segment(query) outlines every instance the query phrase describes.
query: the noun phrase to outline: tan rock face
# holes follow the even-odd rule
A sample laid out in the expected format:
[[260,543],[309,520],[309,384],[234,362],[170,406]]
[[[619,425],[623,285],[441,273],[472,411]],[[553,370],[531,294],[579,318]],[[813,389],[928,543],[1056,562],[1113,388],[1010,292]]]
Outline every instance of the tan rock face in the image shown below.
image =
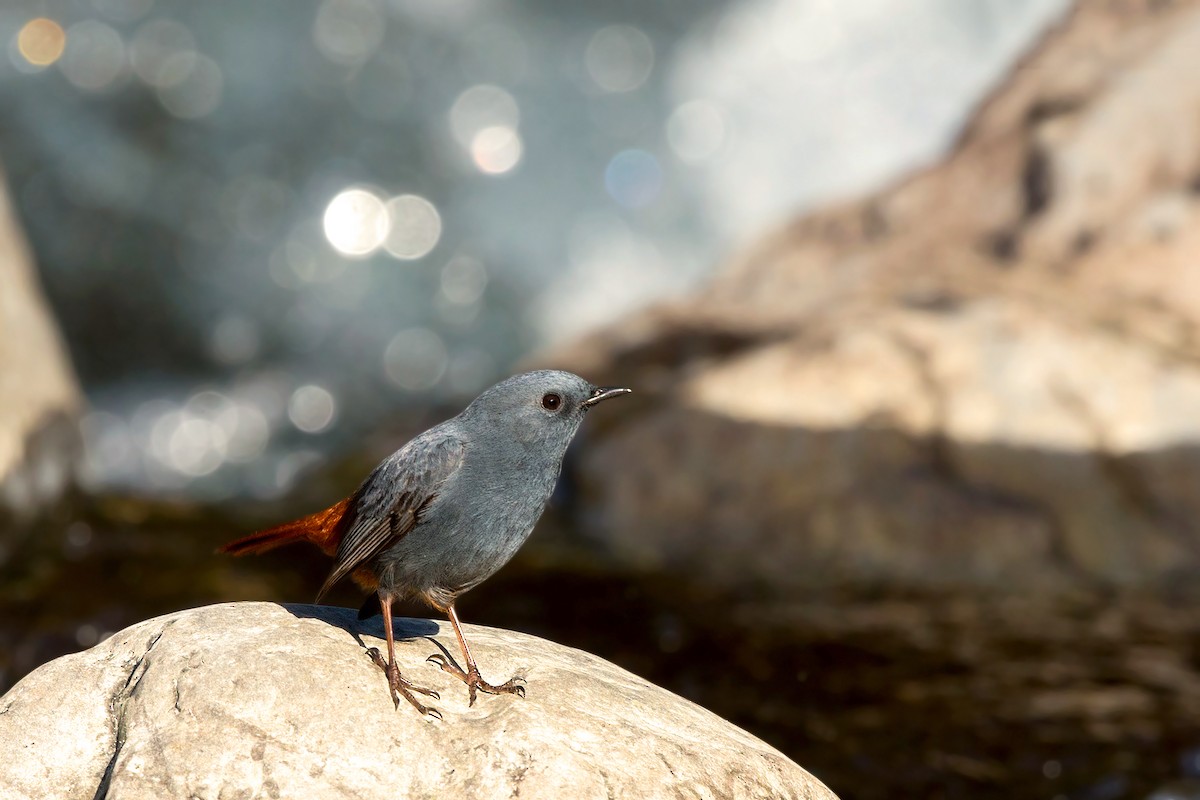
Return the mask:
[[79,444],[72,424],[81,406],[80,393],[56,327],[37,286],[32,260],[3,186],[3,175],[0,171],[0,514],[31,515],[38,507],[57,498],[69,480],[70,462]]
[[397,654],[406,677],[440,692],[441,721],[420,717],[407,705],[394,709],[381,671],[365,656],[364,647],[383,647],[380,619],[359,623],[350,609],[240,602],[191,610],[143,622],[84,652],[56,660],[29,675],[0,700],[0,797],[42,798],[51,786],[56,798],[171,798],[266,797],[795,798],[833,800],[833,794],[811,775],[762,742],[699,707],[588,654],[522,634],[468,626],[467,635],[486,678],[523,674],[528,682],[527,698],[483,696],[469,708],[462,683],[423,660],[442,645],[456,652],[450,626],[425,620],[399,620]]
[[580,456],[581,521],[622,563],[692,571],[730,584],[788,587],[851,580],[908,584],[1059,585],[1069,580],[1145,583],[1173,580],[1200,566],[1200,226],[1200,2],[1079,4],[981,108],[944,162],[878,195],[803,218],[741,257],[700,293],[624,322],[544,359],[601,381],[633,386],[642,399],[599,429]]

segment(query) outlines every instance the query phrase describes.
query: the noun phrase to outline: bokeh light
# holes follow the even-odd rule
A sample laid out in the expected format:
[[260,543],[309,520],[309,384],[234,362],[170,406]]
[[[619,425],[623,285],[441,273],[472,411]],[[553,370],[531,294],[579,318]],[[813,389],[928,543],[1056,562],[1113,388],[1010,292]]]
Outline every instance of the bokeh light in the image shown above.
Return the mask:
[[643,85],[650,75],[654,64],[654,47],[648,36],[636,27],[625,25],[615,25],[600,29],[590,39],[585,52],[585,64],[588,75],[597,87],[607,93],[621,93],[631,91]]
[[170,433],[166,435],[166,459],[172,467],[185,474],[192,476],[206,475],[215,471],[223,462],[225,453],[225,438],[219,427],[209,420],[190,416],[163,420],[170,423]]
[[212,113],[221,102],[224,79],[219,64],[206,56],[190,52],[178,52],[167,58],[158,73],[157,96],[164,108],[174,116],[185,120],[198,119]]
[[334,64],[353,67],[363,63],[370,57],[383,41],[387,21],[379,2],[375,0],[324,0],[319,7],[313,25],[313,40],[321,54]]
[[260,349],[261,340],[258,324],[250,318],[238,315],[226,315],[214,326],[210,338],[210,351],[215,360],[223,364],[233,366],[247,363],[257,355]]
[[656,200],[661,190],[663,181],[663,173],[658,161],[653,155],[641,150],[633,149],[620,152],[611,159],[605,171],[604,182],[609,195],[620,205],[629,209],[638,209],[649,205]]
[[387,203],[385,209],[390,230],[385,235],[384,246],[388,253],[397,259],[408,260],[419,259],[431,252],[440,239],[442,230],[441,218],[435,206],[423,197],[407,194],[391,198]]
[[473,162],[484,173],[498,175],[511,171],[521,160],[523,147],[519,134],[513,128],[503,125],[486,127],[477,133],[472,141],[470,149]]
[[323,216],[324,233],[329,243],[340,253],[353,257],[365,257],[379,248],[388,237],[390,225],[389,212],[383,200],[376,194],[364,188],[350,188],[339,193],[328,203]]
[[469,87],[457,97],[449,112],[449,121],[452,134],[457,142],[465,149],[469,150],[480,131],[493,127],[504,127],[514,131],[518,128],[520,120],[519,106],[513,96],[502,88],[492,85],[482,84]]
[[169,61],[177,56],[194,57],[196,53],[196,43],[189,29],[179,22],[168,19],[158,19],[147,22],[138,29],[130,41],[129,53],[132,69],[140,80],[150,86],[163,87],[170,85],[179,69],[177,64],[170,71],[164,69]]
[[[439,290],[434,299],[434,305],[441,323],[448,328],[469,331],[474,329],[484,305],[485,292],[488,282],[487,269],[482,262],[472,256],[460,254],[450,259],[442,268]],[[449,370],[449,380],[455,380],[453,358]]]
[[451,303],[459,305],[471,305],[480,301],[487,286],[488,276],[486,267],[477,259],[467,256],[458,256],[449,260],[442,270],[440,285],[441,294]]
[[112,87],[125,72],[127,65],[125,45],[119,33],[110,26],[94,20],[84,20],[73,25],[68,29],[64,51],[58,65],[69,82],[81,90],[98,92]]
[[179,487],[184,482],[211,474],[227,463],[248,464],[262,457],[270,438],[270,423],[267,415],[254,401],[236,398],[211,390],[201,390],[177,406],[166,400],[149,401],[140,405],[128,422],[111,413],[91,411],[84,420],[85,458],[83,476],[85,481],[110,480],[113,471],[124,474],[148,471],[159,488]]
[[419,391],[431,389],[441,380],[448,366],[448,349],[440,336],[428,328],[412,328],[398,332],[386,347],[383,359],[385,375],[399,387],[409,391]]
[[520,110],[515,98],[506,90],[490,84],[481,84],[470,87],[458,95],[449,112],[449,121],[452,135],[467,154],[471,162],[481,173],[492,175],[501,175],[512,171],[521,160],[524,148],[519,132]]
[[65,51],[66,35],[62,27],[52,19],[41,17],[30,20],[17,33],[17,50],[29,65],[40,69],[55,63]]
[[331,392],[322,386],[314,384],[307,384],[295,389],[289,400],[287,410],[288,418],[297,429],[303,432],[312,434],[321,432],[329,428],[335,419],[336,411],[336,401]]

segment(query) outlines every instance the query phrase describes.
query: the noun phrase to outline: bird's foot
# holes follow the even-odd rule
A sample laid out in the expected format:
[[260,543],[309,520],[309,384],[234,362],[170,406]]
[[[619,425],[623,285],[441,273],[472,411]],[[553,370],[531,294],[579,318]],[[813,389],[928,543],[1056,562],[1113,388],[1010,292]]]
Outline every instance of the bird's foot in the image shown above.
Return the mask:
[[435,691],[414,684],[402,676],[397,665],[384,660],[379,650],[375,648],[369,648],[367,653],[374,663],[382,669],[387,677],[394,705],[398,709],[402,695],[420,714],[442,720],[442,714],[435,708],[427,706],[418,701],[413,693],[417,693],[436,699],[440,699],[440,695]]
[[469,670],[465,671],[454,662],[439,653],[435,653],[427,658],[427,662],[438,665],[442,670],[460,679],[467,685],[469,694],[469,705],[472,707],[477,697],[477,691],[493,694],[509,693],[524,698],[525,694],[524,678],[517,676],[500,685],[493,685],[483,680],[476,666],[472,664]]

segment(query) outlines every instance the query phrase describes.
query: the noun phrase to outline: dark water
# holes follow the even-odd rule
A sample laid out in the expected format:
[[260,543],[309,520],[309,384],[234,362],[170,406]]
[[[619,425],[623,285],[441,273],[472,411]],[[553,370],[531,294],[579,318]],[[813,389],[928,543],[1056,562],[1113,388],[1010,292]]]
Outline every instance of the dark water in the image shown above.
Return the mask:
[[[675,575],[622,575],[558,556],[551,543],[564,534],[551,518],[519,558],[460,603],[466,621],[521,630],[597,653],[712,710],[761,737],[821,778],[843,798],[965,798],[1058,797],[1087,800],[1200,797],[1200,734],[1200,596],[1098,592],[1046,599],[847,591],[788,601],[718,595]],[[279,513],[279,509],[257,509],[253,516],[111,498],[82,504],[63,524],[46,526],[0,574],[0,691],[39,664],[149,616],[197,605],[232,600],[309,601],[328,567],[318,554],[301,549],[234,561],[212,554],[215,545]],[[328,602],[356,607],[362,598],[345,586]],[[403,612],[426,617],[426,610],[413,606]]]

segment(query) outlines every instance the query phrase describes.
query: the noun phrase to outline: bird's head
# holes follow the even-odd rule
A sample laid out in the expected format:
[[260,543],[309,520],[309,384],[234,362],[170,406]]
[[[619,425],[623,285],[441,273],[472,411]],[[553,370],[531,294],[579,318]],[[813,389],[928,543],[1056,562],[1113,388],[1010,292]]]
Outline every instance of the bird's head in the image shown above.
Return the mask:
[[513,376],[489,388],[473,401],[463,413],[463,419],[484,420],[486,425],[496,430],[511,431],[514,437],[521,440],[562,438],[566,444],[574,434],[587,411],[599,402],[631,392],[628,388],[597,387],[575,374],[554,370],[539,370]]

